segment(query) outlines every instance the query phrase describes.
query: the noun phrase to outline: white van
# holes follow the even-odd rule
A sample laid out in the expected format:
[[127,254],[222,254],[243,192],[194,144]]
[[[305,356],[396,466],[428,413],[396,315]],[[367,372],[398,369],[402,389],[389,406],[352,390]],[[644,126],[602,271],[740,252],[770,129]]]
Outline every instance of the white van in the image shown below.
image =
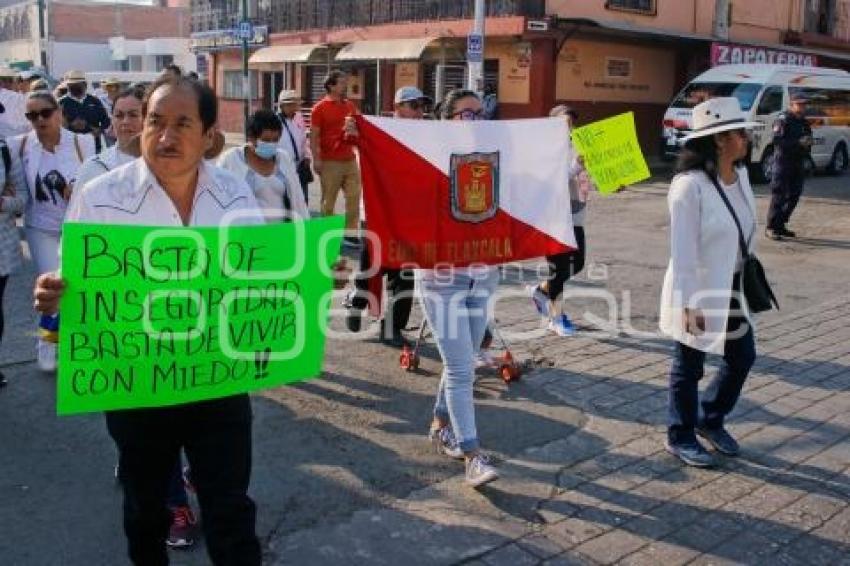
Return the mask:
[[802,94],[809,99],[806,116],[812,126],[814,140],[809,167],[821,168],[839,174],[847,170],[850,160],[850,72],[834,69],[780,65],[755,64],[751,65],[723,65],[708,70],[686,85],[673,101],[664,116],[662,139],[663,153],[666,157],[673,157],[678,153],[680,141],[692,128],[691,116],[693,107],[708,98],[722,96],[735,96],[750,120],[762,123],[754,131],[750,158],[755,179],[765,181],[770,179],[773,167],[773,125],[780,113],[788,107],[790,94]]

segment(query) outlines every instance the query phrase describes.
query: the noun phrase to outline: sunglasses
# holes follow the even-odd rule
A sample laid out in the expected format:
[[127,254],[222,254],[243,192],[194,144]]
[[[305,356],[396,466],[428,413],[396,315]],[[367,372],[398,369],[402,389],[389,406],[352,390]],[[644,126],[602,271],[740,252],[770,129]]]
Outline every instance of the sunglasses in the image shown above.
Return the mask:
[[477,110],[465,109],[452,114],[452,118],[458,117],[462,120],[483,120],[483,110],[481,109]]
[[418,110],[424,108],[425,105],[421,102],[417,100],[411,100],[413,101],[408,101],[404,102],[404,104],[413,110]]
[[52,117],[56,110],[55,108],[44,108],[38,111],[34,111],[26,112],[24,115],[27,120],[31,122],[35,122],[39,117],[44,120],[47,120]]

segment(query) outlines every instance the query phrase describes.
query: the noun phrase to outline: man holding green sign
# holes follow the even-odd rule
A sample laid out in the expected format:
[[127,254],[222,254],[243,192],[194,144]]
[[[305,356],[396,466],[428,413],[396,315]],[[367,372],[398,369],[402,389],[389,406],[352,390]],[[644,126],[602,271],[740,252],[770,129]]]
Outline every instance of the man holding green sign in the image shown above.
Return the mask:
[[[35,284],[36,309],[47,314],[62,310],[58,404],[60,414],[105,410],[108,429],[118,448],[124,494],[124,521],[130,559],[137,565],[168,564],[165,541],[171,521],[165,503],[169,477],[181,448],[186,452],[200,503],[209,555],[215,565],[260,565],[262,552],[255,531],[255,505],[247,495],[251,466],[251,407],[247,392],[319,374],[324,345],[320,304],[331,287],[330,268],[340,241],[326,236],[342,224],[340,219],[266,226],[251,190],[243,182],[202,162],[203,152],[211,145],[217,113],[215,93],[198,82],[181,79],[161,79],[151,87],[143,107],[142,158],[88,183],[69,212],[63,234],[63,278],[45,273]],[[289,255],[281,251],[286,241],[295,242]]]

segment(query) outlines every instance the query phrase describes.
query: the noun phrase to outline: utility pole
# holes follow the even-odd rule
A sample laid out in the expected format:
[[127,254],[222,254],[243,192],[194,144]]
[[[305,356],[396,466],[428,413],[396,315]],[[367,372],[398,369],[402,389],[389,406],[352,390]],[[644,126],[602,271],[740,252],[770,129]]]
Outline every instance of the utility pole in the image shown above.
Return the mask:
[[714,37],[725,40],[729,40],[729,30],[731,3],[730,0],[716,0],[715,5],[715,12],[713,30]]
[[37,0],[38,16],[39,51],[40,66],[43,68],[45,72],[49,73],[49,69],[47,69],[46,37],[45,20],[45,0]]
[[243,132],[247,135],[247,126],[250,114],[250,96],[251,98],[248,64],[248,48],[249,36],[247,28],[252,28],[248,19],[248,0],[242,0],[241,5],[241,21],[238,27],[241,38],[242,47],[242,82],[243,104]]
[[485,19],[486,9],[485,4],[485,0],[475,0],[474,24],[472,33],[467,37],[467,63],[468,67],[467,82],[467,88],[482,95],[484,90],[484,51]]

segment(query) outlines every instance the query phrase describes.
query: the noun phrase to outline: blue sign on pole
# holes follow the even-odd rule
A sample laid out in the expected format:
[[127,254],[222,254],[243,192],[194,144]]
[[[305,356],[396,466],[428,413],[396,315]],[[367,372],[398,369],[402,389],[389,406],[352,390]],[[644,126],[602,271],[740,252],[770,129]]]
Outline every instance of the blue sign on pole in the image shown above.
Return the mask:
[[249,40],[253,38],[254,34],[254,29],[252,23],[249,21],[240,21],[237,28],[237,37],[241,40]]
[[471,34],[468,36],[467,49],[467,60],[471,62],[481,62],[483,59],[483,37],[479,34]]

